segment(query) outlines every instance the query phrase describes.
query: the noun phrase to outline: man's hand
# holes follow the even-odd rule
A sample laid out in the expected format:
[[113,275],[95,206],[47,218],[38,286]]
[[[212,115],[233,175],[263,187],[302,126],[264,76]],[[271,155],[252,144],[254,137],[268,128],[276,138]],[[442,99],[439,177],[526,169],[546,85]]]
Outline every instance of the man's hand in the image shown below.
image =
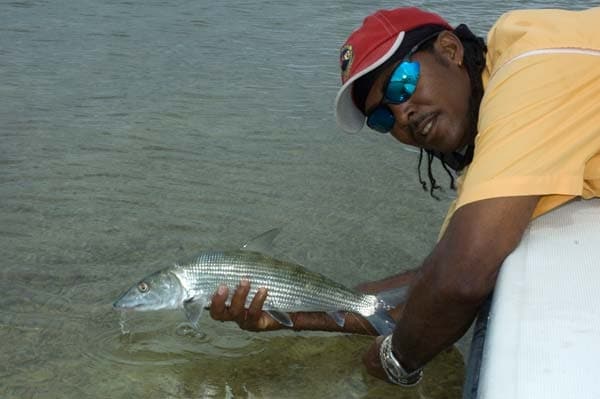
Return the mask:
[[212,298],[210,310],[210,314],[213,319],[223,321],[235,321],[241,329],[252,331],[270,331],[280,329],[284,327],[265,313],[262,309],[268,294],[266,288],[259,288],[248,309],[244,307],[250,288],[250,283],[246,280],[242,280],[234,292],[230,306],[225,305],[229,294],[229,290],[225,285],[221,285]]
[[382,342],[385,337],[379,335],[363,356],[362,360],[367,372],[371,375],[385,381],[389,381],[386,374],[382,367],[380,358],[379,354],[380,348]]

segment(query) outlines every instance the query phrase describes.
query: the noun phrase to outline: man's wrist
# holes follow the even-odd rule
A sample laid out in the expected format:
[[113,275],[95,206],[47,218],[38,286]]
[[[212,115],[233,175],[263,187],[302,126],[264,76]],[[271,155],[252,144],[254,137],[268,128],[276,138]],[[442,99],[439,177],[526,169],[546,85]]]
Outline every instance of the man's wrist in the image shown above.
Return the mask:
[[418,384],[422,377],[423,373],[421,367],[413,371],[408,371],[402,366],[393,353],[392,348],[392,334],[386,336],[382,342],[379,353],[381,365],[387,376],[390,382],[402,386],[409,387]]

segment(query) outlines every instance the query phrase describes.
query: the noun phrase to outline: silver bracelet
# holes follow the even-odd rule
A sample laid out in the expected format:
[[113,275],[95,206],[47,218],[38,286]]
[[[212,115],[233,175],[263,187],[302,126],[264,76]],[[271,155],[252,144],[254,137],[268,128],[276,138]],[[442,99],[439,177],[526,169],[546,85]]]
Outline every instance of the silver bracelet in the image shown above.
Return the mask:
[[395,357],[392,351],[392,334],[386,336],[381,344],[379,353],[381,364],[390,382],[401,386],[408,387],[418,384],[422,377],[423,373],[422,367],[410,372],[406,371]]

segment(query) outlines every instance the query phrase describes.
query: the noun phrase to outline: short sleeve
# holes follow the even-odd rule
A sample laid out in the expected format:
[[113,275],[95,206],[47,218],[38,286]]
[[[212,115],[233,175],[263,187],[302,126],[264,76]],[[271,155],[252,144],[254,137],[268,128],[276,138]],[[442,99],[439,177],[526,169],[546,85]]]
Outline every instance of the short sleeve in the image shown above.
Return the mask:
[[543,199],[537,207],[555,206],[573,197],[584,194],[585,173],[599,173],[586,169],[586,164],[600,152],[600,57],[580,54],[537,54],[514,61],[497,71],[490,79],[481,105],[479,122],[473,161],[464,174],[456,205],[457,209],[465,204],[484,199],[511,196],[531,195],[554,196]]

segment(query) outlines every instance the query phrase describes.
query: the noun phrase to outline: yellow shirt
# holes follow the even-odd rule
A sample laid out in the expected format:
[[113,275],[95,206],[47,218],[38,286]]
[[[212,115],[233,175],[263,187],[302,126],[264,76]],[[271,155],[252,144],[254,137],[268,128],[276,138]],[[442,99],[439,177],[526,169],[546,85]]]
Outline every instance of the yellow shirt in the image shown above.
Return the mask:
[[458,196],[447,216],[447,222],[455,210],[466,204],[485,199],[510,196],[542,195],[533,218],[577,196],[587,198],[600,196],[600,7],[584,11],[544,10],[525,10],[510,12],[500,18],[489,33],[487,62],[483,77],[485,92],[481,105],[473,161],[460,177]]

